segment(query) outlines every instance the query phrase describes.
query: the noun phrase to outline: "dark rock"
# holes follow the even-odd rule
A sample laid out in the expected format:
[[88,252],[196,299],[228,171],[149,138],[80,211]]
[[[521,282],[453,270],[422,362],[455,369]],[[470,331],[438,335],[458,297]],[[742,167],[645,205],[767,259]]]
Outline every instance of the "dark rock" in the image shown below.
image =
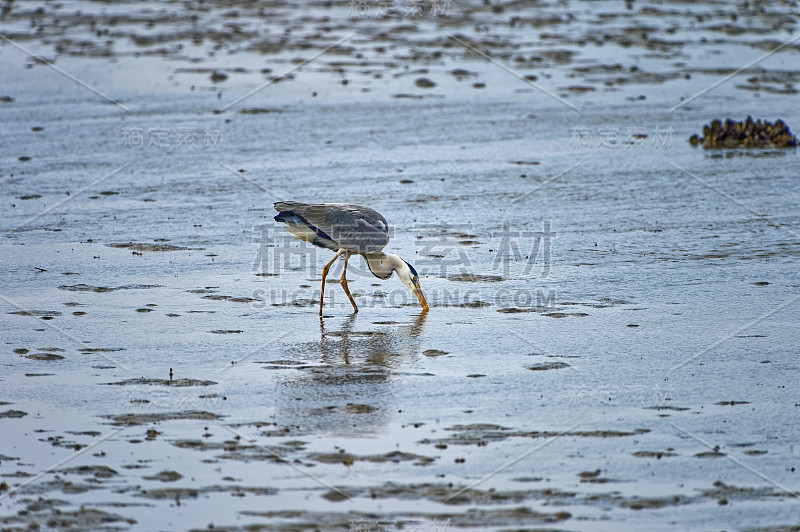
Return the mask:
[[727,118],[724,123],[718,118],[703,127],[703,136],[693,135],[687,140],[693,146],[701,145],[707,149],[758,148],[782,148],[797,147],[798,143],[797,139],[791,132],[788,126],[783,120],[779,119],[774,123],[762,119],[754,120],[749,115],[744,121],[738,122]]

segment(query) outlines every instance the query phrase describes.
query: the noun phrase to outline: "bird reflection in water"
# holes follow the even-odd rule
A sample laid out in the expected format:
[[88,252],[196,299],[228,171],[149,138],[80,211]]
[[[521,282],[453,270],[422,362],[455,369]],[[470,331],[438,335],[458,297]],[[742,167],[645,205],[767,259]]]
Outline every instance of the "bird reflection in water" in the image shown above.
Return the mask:
[[[389,424],[396,407],[393,401],[396,380],[391,377],[419,356],[427,313],[423,312],[407,323],[372,321],[373,328],[359,327],[359,323],[364,323],[364,315],[352,315],[342,320],[339,328],[331,328],[331,321],[320,320],[320,342],[298,345],[297,355],[303,357],[309,363],[281,376],[277,383],[278,423],[306,434],[317,434],[349,436],[374,433]],[[312,353],[318,350],[319,357],[316,361],[310,360]]]
[[418,354],[419,350],[419,341],[427,316],[427,312],[420,312],[411,323],[404,325],[393,322],[374,322],[382,326],[397,326],[387,331],[385,327],[375,331],[352,331],[358,315],[353,314],[344,320],[339,330],[326,332],[325,320],[320,319],[320,340],[319,349],[322,362],[334,364],[342,362],[349,365],[351,351],[367,362],[381,366],[386,365],[388,357]]

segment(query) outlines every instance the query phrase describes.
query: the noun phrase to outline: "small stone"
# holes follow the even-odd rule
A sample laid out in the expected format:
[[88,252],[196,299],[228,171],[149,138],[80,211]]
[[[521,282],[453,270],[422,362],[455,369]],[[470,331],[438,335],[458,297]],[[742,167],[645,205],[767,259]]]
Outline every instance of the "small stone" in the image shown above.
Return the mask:
[[211,81],[215,83],[222,82],[228,79],[229,76],[225,73],[218,70],[215,70],[211,75],[210,77]]

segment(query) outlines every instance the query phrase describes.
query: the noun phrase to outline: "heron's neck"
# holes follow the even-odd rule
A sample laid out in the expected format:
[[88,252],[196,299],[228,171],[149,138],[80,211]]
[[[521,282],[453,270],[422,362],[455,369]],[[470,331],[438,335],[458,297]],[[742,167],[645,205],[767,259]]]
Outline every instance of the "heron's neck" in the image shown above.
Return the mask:
[[380,252],[363,255],[371,272],[377,277],[381,279],[387,279],[391,276],[393,271],[403,263],[403,261],[399,256]]

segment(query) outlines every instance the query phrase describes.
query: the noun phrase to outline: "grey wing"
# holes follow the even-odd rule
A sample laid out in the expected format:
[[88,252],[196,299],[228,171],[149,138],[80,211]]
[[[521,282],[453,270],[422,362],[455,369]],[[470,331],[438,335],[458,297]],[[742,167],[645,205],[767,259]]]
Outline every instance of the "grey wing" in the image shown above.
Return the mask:
[[372,253],[382,250],[389,242],[388,224],[383,216],[372,209],[358,205],[337,203],[317,204],[307,204],[292,202],[281,202],[275,204],[275,208],[280,211],[290,210],[304,218],[308,223],[326,234],[342,248],[355,253]]

